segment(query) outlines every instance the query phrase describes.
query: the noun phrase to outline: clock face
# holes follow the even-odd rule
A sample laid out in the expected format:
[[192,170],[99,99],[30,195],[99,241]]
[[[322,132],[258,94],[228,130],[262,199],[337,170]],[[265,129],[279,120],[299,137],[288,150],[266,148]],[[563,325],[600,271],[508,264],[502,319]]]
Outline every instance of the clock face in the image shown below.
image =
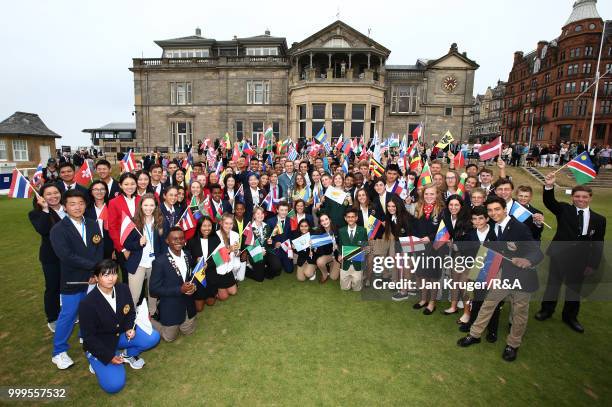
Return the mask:
[[458,83],[458,81],[456,77],[452,75],[448,75],[450,76],[445,77],[443,81],[442,82],[442,86],[444,90],[450,93],[454,91],[457,87]]

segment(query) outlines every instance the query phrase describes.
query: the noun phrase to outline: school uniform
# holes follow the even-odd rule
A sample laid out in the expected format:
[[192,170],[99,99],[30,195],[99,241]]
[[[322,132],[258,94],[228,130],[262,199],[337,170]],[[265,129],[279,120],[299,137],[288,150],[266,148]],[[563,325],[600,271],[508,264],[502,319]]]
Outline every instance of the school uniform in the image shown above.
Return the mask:
[[256,281],[261,282],[266,278],[271,279],[279,275],[282,268],[282,264],[276,255],[272,245],[267,245],[267,240],[272,233],[272,229],[263,221],[259,226],[253,221],[252,228],[255,242],[264,248],[265,252],[263,261],[255,262],[249,254],[251,268],[246,268],[246,276]]
[[178,205],[175,205],[169,208],[166,206],[165,202],[161,202],[159,206],[163,219],[163,233],[161,237],[161,249],[164,253],[168,248],[168,247],[165,241],[170,229],[171,228],[176,225],[181,215]]
[[255,205],[256,206],[263,206],[263,202],[266,196],[265,190],[258,188],[253,192],[250,187],[246,186],[244,188],[245,217],[246,218],[251,220]]
[[50,231],[55,224],[61,221],[60,215],[50,207],[48,212],[36,209],[29,212],[29,219],[37,233],[41,235],[41,241],[39,251],[39,257],[45,281],[44,302],[44,307],[46,316],[48,322],[53,322],[57,320],[60,310],[60,261],[53,249],[50,238]]
[[181,250],[180,256],[176,256],[168,249],[153,260],[150,286],[151,294],[158,298],[158,324],[161,337],[168,342],[175,340],[179,332],[188,335],[194,332],[196,327],[196,310],[194,296],[181,293],[180,289],[183,284],[192,280],[192,270],[190,266],[193,262],[189,253]]
[[195,300],[203,300],[209,298],[215,298],[217,292],[217,288],[209,276],[216,267],[216,266],[212,258],[208,258],[219,245],[220,243],[220,239],[216,233],[212,233],[205,239],[201,238],[197,233],[194,237],[187,242],[187,250],[190,252],[192,261],[191,267],[193,268],[198,263],[199,259],[203,257],[208,260],[206,262],[206,288],[197,279],[193,280],[196,281],[197,291],[193,295]]
[[[362,261],[348,260],[341,260],[340,279],[340,286],[342,290],[347,290],[360,291],[362,287],[363,274],[362,273]],[[367,241],[367,233],[364,227],[356,225],[354,227],[346,226],[339,229],[338,236],[339,251],[344,246],[356,246],[363,247]]]
[[[299,281],[303,281],[307,278],[309,278],[313,275],[311,273],[305,274],[309,271],[315,272],[316,261],[315,261],[313,249],[309,248],[300,251],[296,251],[293,256],[298,255],[295,263],[296,267],[296,276]],[[292,240],[296,239],[303,235],[299,230],[292,231]]]
[[[236,275],[243,273],[241,268],[246,266],[246,264],[243,266],[240,261],[240,257],[233,252],[230,252],[230,257],[229,261],[219,266],[212,270],[207,274],[207,278],[210,278],[213,284],[219,289],[226,289],[236,285]],[[229,236],[229,246],[239,242],[240,236],[235,231],[230,231]],[[223,240],[221,231],[219,229],[216,233],[221,244],[225,245]]]
[[92,274],[95,265],[103,259],[103,245],[98,223],[90,219],[83,218],[79,226],[67,215],[64,219],[54,225],[50,233],[50,238],[53,249],[60,262],[61,277],[60,298],[62,304],[56,325],[53,348],[53,357],[69,349],[68,341],[70,337],[77,317],[79,304],[86,294],[88,284],[67,284],[71,282],[87,282]]
[[125,332],[133,328],[136,315],[135,309],[128,286],[120,283],[115,285],[110,296],[105,294],[97,286],[88,294],[79,305],[79,318],[83,341],[83,348],[90,365],[95,373],[96,377],[101,388],[108,393],[117,393],[124,387],[126,379],[124,364],[115,365],[111,363],[113,357],[120,354],[121,350],[125,350],[125,357],[136,357],[145,351],[157,345],[160,339],[159,333],[154,329],[149,335],[139,327],[135,327],[136,334],[131,340],[127,339]]
[[[283,233],[275,234],[272,238],[272,243],[273,247],[278,243],[282,243],[291,238],[291,232],[290,219],[286,218],[282,221],[280,221],[278,216],[268,219],[266,222],[271,231],[274,231],[277,226],[277,224],[282,223],[281,228]],[[281,247],[271,249],[272,251],[279,259],[283,270],[287,273],[292,273],[294,268],[293,260],[288,257],[288,253]]]
[[104,259],[111,259],[114,248],[113,242],[108,231],[108,222],[103,222],[105,221],[99,219],[99,216],[102,210],[97,208],[94,204],[89,204],[86,209],[84,216],[89,219],[97,221],[103,238],[104,254]]
[[120,195],[112,199],[107,203],[108,219],[108,231],[112,240],[117,256],[117,260],[121,268],[122,274],[122,282],[128,282],[128,274],[125,268],[125,258],[122,252],[124,248],[120,240],[120,234],[122,215],[124,213],[132,218],[135,216],[141,197],[136,195],[129,201],[124,195]]
[[71,185],[67,185],[63,180],[57,180],[56,185],[60,191],[63,197],[67,190],[76,190],[81,191],[84,195],[86,199],[86,202],[89,202],[89,193],[88,189],[81,185],[75,182]]
[[111,177],[109,183],[105,184],[107,185],[107,191],[106,200],[107,202],[116,197],[120,195],[122,191],[121,190],[118,181]]

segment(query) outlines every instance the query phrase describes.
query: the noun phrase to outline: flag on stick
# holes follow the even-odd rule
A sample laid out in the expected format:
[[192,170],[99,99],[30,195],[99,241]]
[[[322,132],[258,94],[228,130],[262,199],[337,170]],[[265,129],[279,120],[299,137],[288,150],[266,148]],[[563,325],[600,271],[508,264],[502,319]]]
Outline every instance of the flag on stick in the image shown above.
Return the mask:
[[32,185],[28,181],[18,169],[14,169],[12,173],[12,178],[8,196],[11,198],[30,198],[31,194],[34,189]]

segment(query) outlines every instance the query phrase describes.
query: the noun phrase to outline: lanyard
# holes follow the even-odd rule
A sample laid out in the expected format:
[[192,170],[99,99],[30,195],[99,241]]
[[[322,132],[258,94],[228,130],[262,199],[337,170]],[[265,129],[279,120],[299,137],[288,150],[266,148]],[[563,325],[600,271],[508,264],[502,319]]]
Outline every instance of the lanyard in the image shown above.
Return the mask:
[[87,247],[86,236],[86,232],[84,219],[82,219],[81,228],[81,235],[84,243]]
[[150,242],[151,246],[153,243],[153,231],[151,227],[147,224],[144,225],[144,230],[146,235],[146,239]]

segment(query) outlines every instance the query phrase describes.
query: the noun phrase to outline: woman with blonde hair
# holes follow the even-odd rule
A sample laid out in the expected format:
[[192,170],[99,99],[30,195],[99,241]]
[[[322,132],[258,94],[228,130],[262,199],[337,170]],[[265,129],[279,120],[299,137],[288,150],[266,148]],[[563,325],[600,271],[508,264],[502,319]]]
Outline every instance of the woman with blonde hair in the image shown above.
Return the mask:
[[237,232],[233,231],[234,217],[231,213],[224,213],[219,223],[219,228],[216,232],[220,240],[220,244],[230,251],[230,257],[228,262],[218,266],[207,275],[218,289],[217,298],[222,301],[226,301],[229,297],[237,294],[237,285],[235,275],[240,271],[241,265],[239,252],[240,248],[240,236]]

